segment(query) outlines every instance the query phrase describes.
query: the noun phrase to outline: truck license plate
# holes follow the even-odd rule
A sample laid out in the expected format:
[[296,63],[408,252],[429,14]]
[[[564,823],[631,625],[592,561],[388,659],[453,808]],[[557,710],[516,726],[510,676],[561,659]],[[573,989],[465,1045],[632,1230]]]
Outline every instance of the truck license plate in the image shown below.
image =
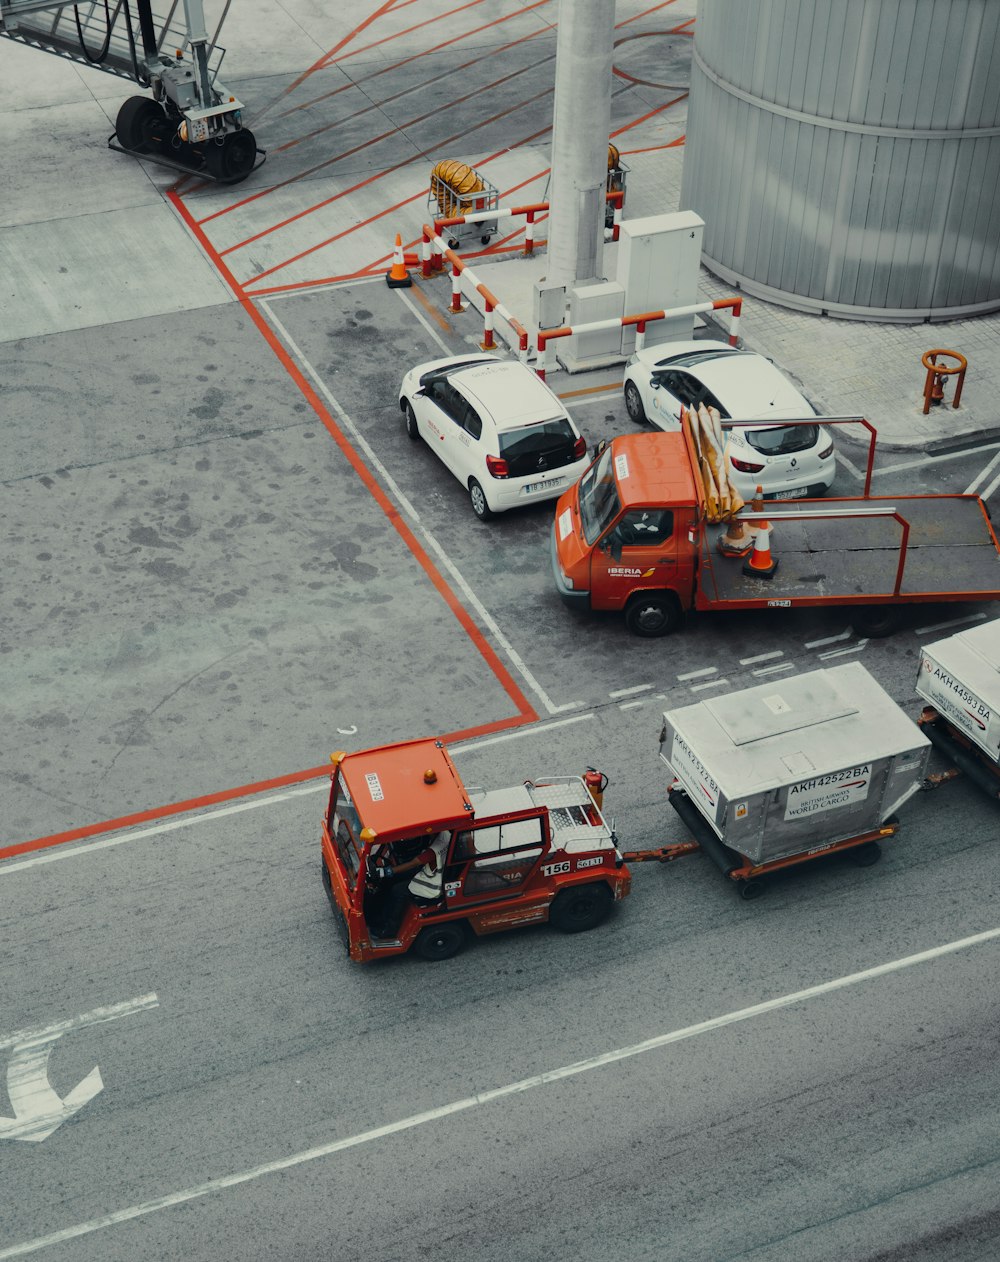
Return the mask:
[[790,500],[807,497],[809,487],[802,487],[775,493],[772,498],[776,500]]

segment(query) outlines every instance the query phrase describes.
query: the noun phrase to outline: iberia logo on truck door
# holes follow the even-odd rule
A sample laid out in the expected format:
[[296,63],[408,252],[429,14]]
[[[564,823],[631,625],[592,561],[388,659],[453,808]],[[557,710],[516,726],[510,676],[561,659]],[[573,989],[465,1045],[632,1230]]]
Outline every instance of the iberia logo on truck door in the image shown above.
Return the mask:
[[788,786],[784,820],[803,818],[821,811],[836,809],[867,799],[871,778],[871,764],[865,764],[817,777]]

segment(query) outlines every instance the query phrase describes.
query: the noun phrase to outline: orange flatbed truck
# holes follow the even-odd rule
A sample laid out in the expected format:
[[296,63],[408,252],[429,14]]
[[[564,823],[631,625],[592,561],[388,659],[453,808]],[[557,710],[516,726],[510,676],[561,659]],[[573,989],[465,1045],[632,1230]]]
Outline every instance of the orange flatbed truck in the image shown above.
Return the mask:
[[[605,777],[589,768],[586,777],[553,777],[490,791],[465,787],[443,742],[429,738],[334,756],[331,789],[322,827],[322,877],[351,960],[367,961],[413,951],[427,960],[443,960],[459,952],[471,931],[478,936],[545,921],[567,934],[589,929],[604,921],[614,902],[628,896],[632,878],[600,809]],[[386,930],[386,898],[398,891],[396,923]],[[437,897],[411,898],[410,883],[420,869],[419,893]]]
[[[769,579],[745,571],[742,560],[721,554],[716,546],[727,525],[711,524],[693,436],[686,420],[679,431],[632,434],[615,438],[601,450],[581,480],[558,499],[550,547],[556,589],[569,606],[588,611],[622,611],[629,630],[643,637],[661,636],[681,627],[686,611],[845,605],[855,609],[854,626],[860,635],[885,635],[895,629],[897,606],[908,603],[1000,600],[1000,548],[985,504],[977,495],[870,495],[876,431],[862,418],[823,418],[823,424],[861,424],[869,430],[870,442],[864,492],[860,497],[767,502],[765,517],[772,527],[770,546],[779,566]],[[750,523],[763,515],[748,506],[737,516]],[[722,421],[724,429],[742,422]]]

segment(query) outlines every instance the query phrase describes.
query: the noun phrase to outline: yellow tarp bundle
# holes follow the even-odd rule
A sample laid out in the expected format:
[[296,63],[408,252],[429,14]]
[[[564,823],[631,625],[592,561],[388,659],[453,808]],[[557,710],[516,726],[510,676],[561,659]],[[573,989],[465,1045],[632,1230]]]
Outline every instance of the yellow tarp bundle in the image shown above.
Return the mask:
[[725,442],[719,411],[701,404],[697,409],[682,409],[682,423],[688,423],[695,442],[705,495],[707,516],[710,523],[729,522],[744,506],[744,501],[729,481]]

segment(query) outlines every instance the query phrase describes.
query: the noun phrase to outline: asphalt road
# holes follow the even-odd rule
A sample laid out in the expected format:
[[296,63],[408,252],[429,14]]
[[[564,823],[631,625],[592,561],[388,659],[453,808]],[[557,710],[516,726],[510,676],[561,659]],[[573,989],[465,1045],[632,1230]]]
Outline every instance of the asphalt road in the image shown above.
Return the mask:
[[[52,1259],[368,1258],[373,1262],[460,1253],[483,1259],[577,1258],[764,1259],[990,1257],[998,1159],[996,938],[782,1006],[772,1001],[994,928],[1000,916],[995,884],[995,808],[962,783],[910,800],[901,834],[872,869],[830,859],[773,881],[765,899],[745,904],[702,857],[636,868],[633,894],[598,931],[568,939],[543,928],[481,940],[444,965],[405,959],[365,968],[346,961],[318,875],[321,783],[189,815],[177,827],[43,852],[3,865],[4,1032],[40,1028],[108,1006],[155,995],[155,1006],[65,1033],[53,1043],[48,1077],[63,1096],[99,1065],[104,1089],[43,1143],[9,1142],[0,1149],[5,1207],[0,1259],[37,1240]],[[594,760],[612,776],[605,803],[627,848],[682,836],[664,801],[653,705],[625,711],[612,704],[574,719],[458,745],[456,758],[467,781],[497,786],[543,771],[571,772]],[[676,1031],[684,1036],[634,1055],[636,1046]],[[702,1032],[693,1027],[730,1013],[739,1019]],[[460,1103],[460,1111],[421,1120],[420,1115]]]

